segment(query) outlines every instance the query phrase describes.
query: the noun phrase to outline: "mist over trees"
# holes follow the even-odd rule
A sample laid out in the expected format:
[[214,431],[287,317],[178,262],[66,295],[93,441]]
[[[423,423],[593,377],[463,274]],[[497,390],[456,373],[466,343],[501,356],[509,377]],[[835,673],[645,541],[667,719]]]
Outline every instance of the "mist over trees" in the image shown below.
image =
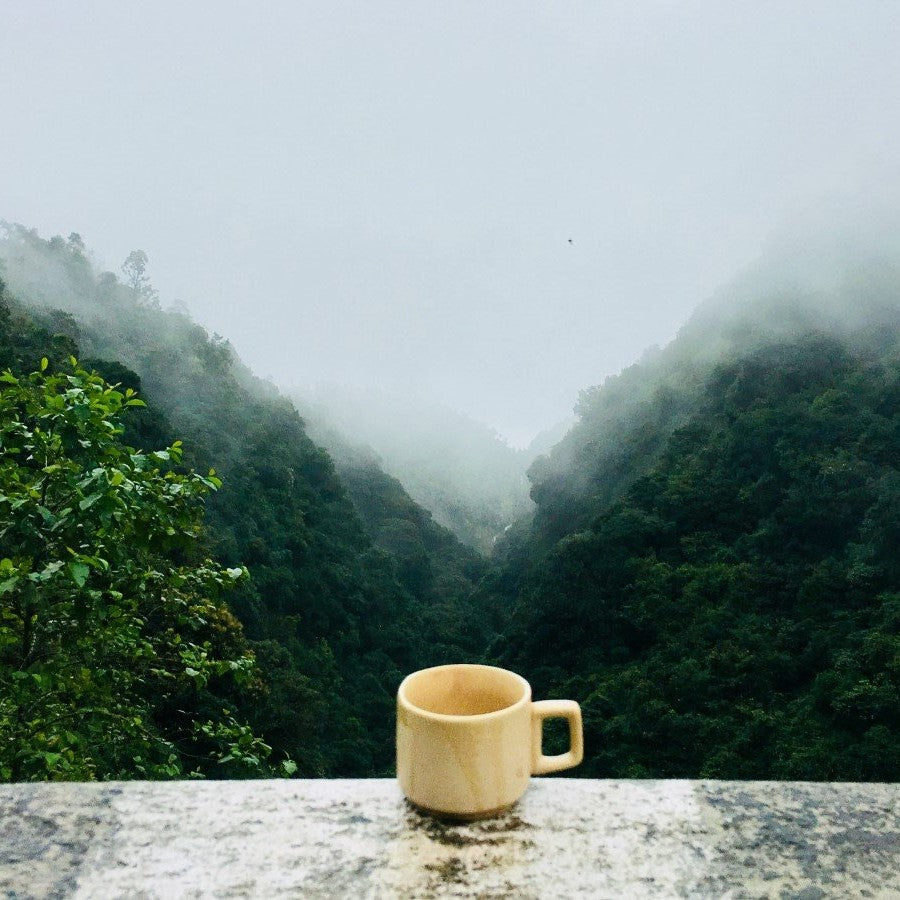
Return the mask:
[[897,619],[900,496],[900,273],[882,260],[850,265],[843,256],[815,268],[816,290],[796,277],[803,259],[786,268],[767,262],[701,307],[672,344],[580,396],[576,427],[529,471],[536,508],[532,529],[516,534],[491,588],[498,603],[515,603],[515,613],[492,647],[490,658],[530,674],[539,694],[576,697],[583,703],[588,751],[583,774],[608,777],[690,777],[896,780],[900,755],[900,623]]
[[45,335],[35,354],[55,359],[55,347],[77,356],[108,380],[138,392],[149,405],[126,416],[124,440],[140,449],[165,447],[181,435],[184,465],[202,472],[214,467],[224,485],[207,502],[204,547],[217,563],[230,569],[246,565],[251,575],[232,592],[229,605],[242,623],[265,685],[261,695],[237,710],[273,749],[275,759],[291,756],[302,775],[385,774],[392,764],[393,692],[403,673],[433,660],[474,656],[480,651],[469,632],[471,587],[484,564],[410,500],[401,487],[373,465],[353,489],[362,510],[377,508],[381,519],[362,517],[327,453],[311,441],[296,410],[266,382],[255,378],[237,359],[228,341],[208,333],[181,311],[163,311],[109,273],[96,274],[80,246],[57,238],[46,240],[20,226],[7,226],[0,244],[0,258],[15,310],[7,357],[20,367],[30,352],[16,347],[24,334]]
[[[133,453],[167,451],[143,476],[182,486],[214,466],[222,487],[205,496],[205,529],[192,537],[194,549],[157,547],[162,574],[209,557],[206,570],[235,583],[220,601],[215,585],[191,593],[221,611],[223,645],[208,661],[256,660],[247,686],[192,681],[203,669],[181,659],[178,716],[136,662],[107,654],[108,674],[92,683],[105,698],[119,685],[154,742],[202,737],[206,774],[241,774],[230,745],[308,776],[389,774],[392,766],[394,693],[404,673],[423,666],[464,659],[502,663],[523,673],[541,696],[572,696],[585,709],[586,761],[577,774],[593,776],[852,779],[897,780],[900,743],[900,275],[890,259],[785,248],[700,306],[673,342],[579,395],[576,423],[527,469],[533,512],[522,500],[520,477],[526,459],[469,422],[430,421],[428,410],[356,398],[308,408],[317,444],[293,404],[243,366],[227,339],[208,333],[182,310],[159,308],[141,255],[123,273],[132,283],[94,271],[80,237],[43,239],[21,226],[7,226],[0,242],[0,263],[10,291],[0,310],[3,426],[13,437],[34,430],[26,418],[58,408],[62,380],[73,376],[113,404],[139,395],[148,405],[124,409],[121,437],[104,451],[123,477],[107,469],[104,492],[82,510],[86,528],[133,473]],[[40,467],[24,466],[5,437],[4,500],[0,502],[0,601],[18,617],[0,664],[8,695],[33,705],[44,683],[78,667],[93,671],[111,625],[96,612],[102,575],[132,617],[132,595],[90,560],[24,548],[67,507],[40,503]],[[140,734],[130,731],[116,759],[65,757],[66,733],[44,746],[26,740],[17,708],[0,705],[0,721],[25,756],[1,770],[22,777],[124,777],[133,758],[155,759],[154,778],[182,773],[190,763],[132,749]],[[18,579],[40,573],[36,589],[54,629],[81,608],[92,610],[72,658],[26,660]],[[482,555],[460,540],[407,491],[407,477],[441,502],[457,499],[462,512],[452,524]],[[163,523],[185,509],[178,503],[157,506],[147,503]],[[223,722],[204,718],[214,698],[229,701]],[[69,710],[81,696],[69,685]],[[96,493],[84,486],[77,505]]]
[[149,277],[146,272],[149,260],[147,254],[142,250],[134,250],[126,258],[122,265],[121,270],[125,277],[125,282],[132,292],[136,302],[153,306],[158,306],[158,293],[152,285]]
[[337,458],[344,456],[347,443],[367,447],[388,473],[399,479],[413,498],[431,512],[437,522],[454,532],[461,541],[489,555],[496,540],[510,524],[531,512],[526,471],[536,452],[531,449],[514,450],[493,430],[451,410],[424,402],[391,396],[375,390],[369,392],[333,385],[319,388],[312,398],[304,398],[295,391],[295,399],[310,427],[311,435]]

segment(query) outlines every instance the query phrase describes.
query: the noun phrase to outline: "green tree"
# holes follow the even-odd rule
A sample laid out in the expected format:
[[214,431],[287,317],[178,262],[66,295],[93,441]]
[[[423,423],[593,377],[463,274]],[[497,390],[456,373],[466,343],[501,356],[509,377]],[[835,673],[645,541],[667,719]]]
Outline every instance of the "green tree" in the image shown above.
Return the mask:
[[152,286],[146,270],[149,259],[145,251],[141,250],[133,250],[122,264],[121,269],[136,301],[140,304],[158,308],[158,292]]
[[181,474],[172,468],[182,459],[180,441],[158,452],[138,452],[121,443],[122,416],[129,407],[143,406],[132,389],[119,390],[81,368],[73,357],[67,371],[51,372],[46,358],[38,371],[18,378],[9,371],[0,376],[0,780],[174,777],[190,772],[249,773],[263,769],[269,748],[234,717],[234,699],[258,683],[254,658],[246,646],[239,623],[218,598],[224,590],[248,577],[245,567],[225,568],[197,556],[196,543],[201,533],[202,497],[220,484],[215,475]]

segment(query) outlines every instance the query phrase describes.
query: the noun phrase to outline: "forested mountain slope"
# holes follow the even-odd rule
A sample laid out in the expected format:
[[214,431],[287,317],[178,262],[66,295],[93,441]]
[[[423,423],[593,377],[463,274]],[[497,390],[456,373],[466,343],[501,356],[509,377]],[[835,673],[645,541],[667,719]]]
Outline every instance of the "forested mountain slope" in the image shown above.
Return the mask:
[[[208,502],[209,550],[225,565],[247,564],[252,578],[228,598],[244,625],[268,687],[265,700],[257,704],[252,722],[277,751],[291,754],[301,774],[360,775],[388,772],[392,761],[393,694],[402,674],[428,662],[475,653],[465,627],[468,596],[483,564],[409,500],[402,487],[371,465],[353,475],[349,493],[327,453],[311,441],[294,406],[242,367],[227,342],[208,334],[181,312],[162,311],[140,270],[128,286],[109,273],[95,274],[78,238],[44,240],[22,227],[8,226],[0,247],[0,262],[12,296],[45,326],[107,378],[141,390],[151,407],[134,418],[127,437],[134,444],[163,445],[174,436],[184,440],[185,463],[202,471],[213,465],[225,484]],[[387,509],[392,502],[396,510],[376,521],[367,506]]]
[[599,776],[854,779],[897,780],[900,749],[900,294],[894,273],[881,270],[844,285],[841,296],[755,295],[703,307],[672,345],[581,397],[581,421],[551,456],[532,467],[537,510],[533,528],[510,542],[507,564],[491,581],[496,595],[516,604],[514,618],[492,648],[494,659],[531,675],[539,695],[571,696],[584,704],[587,755],[583,774]]
[[413,501],[399,481],[383,471],[377,458],[366,448],[353,447],[334,434],[328,444],[336,469],[371,541],[395,559],[397,579],[417,599],[421,631],[428,636],[428,657],[443,660],[473,659],[481,656],[495,633],[489,626],[490,618],[476,613],[475,594],[477,584],[490,569],[489,561],[457,539],[451,531],[433,520],[430,512]]

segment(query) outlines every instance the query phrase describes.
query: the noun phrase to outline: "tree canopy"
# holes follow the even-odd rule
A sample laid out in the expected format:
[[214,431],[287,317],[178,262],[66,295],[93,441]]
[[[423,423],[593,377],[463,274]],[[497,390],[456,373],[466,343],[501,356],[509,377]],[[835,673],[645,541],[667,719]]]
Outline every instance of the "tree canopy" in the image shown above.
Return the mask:
[[[771,345],[714,368],[693,401],[694,412],[674,428],[657,425],[655,461],[637,460],[631,471],[647,470],[632,479],[618,500],[603,503],[604,493],[584,496],[572,531],[549,545],[539,536],[523,551],[531,572],[519,588],[515,616],[494,647],[495,656],[509,666],[532,673],[538,692],[578,698],[584,706],[588,752],[583,774],[607,777],[686,777],[897,780],[900,755],[900,454],[900,328],[859,335],[855,346],[822,334]],[[603,455],[593,477],[600,482],[609,464]]]
[[201,531],[202,497],[221,485],[215,474],[178,473],[173,467],[181,461],[181,442],[153,452],[139,452],[121,443],[123,412],[144,404],[130,388],[119,390],[78,366],[73,357],[62,371],[53,371],[45,357],[38,371],[17,377],[8,370],[0,376],[0,695],[0,777],[5,779],[58,778],[168,777],[209,771],[212,763],[249,771],[261,769],[269,748],[231,715],[229,693],[251,687],[257,676],[254,658],[221,595],[248,575],[243,567],[225,568],[195,553]]

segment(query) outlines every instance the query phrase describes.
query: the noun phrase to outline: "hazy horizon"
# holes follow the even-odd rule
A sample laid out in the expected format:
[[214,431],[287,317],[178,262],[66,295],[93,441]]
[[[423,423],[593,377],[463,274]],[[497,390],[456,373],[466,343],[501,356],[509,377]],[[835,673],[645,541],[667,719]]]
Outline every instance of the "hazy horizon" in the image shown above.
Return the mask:
[[890,3],[739,6],[688,4],[378,4],[157,5],[140,13],[107,1],[76,8],[35,1],[8,14],[0,45],[11,78],[1,93],[0,216],[49,234],[79,232],[99,264],[115,272],[131,249],[144,249],[164,306],[182,300],[198,322],[228,338],[255,372],[286,388],[334,382],[441,403],[489,426],[517,447],[570,414],[578,392],[635,361],[648,346],[667,343],[698,305],[764,253],[779,234],[811,225],[821,208],[833,219],[870,219],[866,204],[895,195],[900,169],[892,154],[900,128],[900,8]]

